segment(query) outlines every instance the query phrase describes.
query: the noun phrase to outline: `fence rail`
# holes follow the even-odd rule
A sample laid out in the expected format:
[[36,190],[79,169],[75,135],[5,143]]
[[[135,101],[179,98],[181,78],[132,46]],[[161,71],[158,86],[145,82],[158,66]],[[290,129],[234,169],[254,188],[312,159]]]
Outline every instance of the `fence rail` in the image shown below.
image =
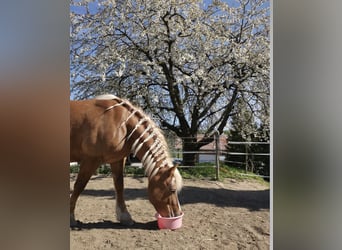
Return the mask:
[[[216,154],[216,151],[212,150],[200,150],[198,151],[172,151],[169,153],[174,154],[207,154],[211,155]],[[220,155],[224,154],[231,155],[255,155],[264,156],[268,156],[271,154],[269,153],[248,153],[234,152],[230,152],[226,150],[220,150]]]
[[[245,152],[232,152],[226,149],[221,149],[219,141],[220,139],[217,134],[214,138],[213,144],[215,145],[213,149],[206,149],[194,151],[190,151],[174,150],[174,147],[169,147],[171,148],[170,155],[174,156],[173,160],[177,160],[181,163],[181,167],[190,167],[182,165],[182,159],[184,154],[197,154],[199,159],[201,156],[210,155],[213,157],[201,162],[212,162],[216,169],[216,179],[219,179],[219,175],[220,165],[222,162],[225,163],[238,164],[242,166],[245,165],[246,173],[240,175],[251,175],[247,173],[248,164],[251,164],[251,159],[248,157],[255,156],[266,156],[270,157],[270,153],[264,153],[248,152],[247,147],[250,145],[255,145],[259,144],[268,145],[271,143],[267,142],[247,142],[229,141],[225,144],[238,145],[245,145]],[[243,162],[239,161],[235,161],[229,160],[229,155],[234,156],[245,156],[245,161]],[[266,175],[253,174],[253,176],[258,176],[264,178],[270,178]],[[74,166],[78,163],[72,162],[69,166]],[[176,145],[173,141],[172,145]]]
[[226,143],[229,144],[251,144],[249,145],[256,144],[271,144],[268,142],[238,142],[230,141]]
[[[270,145],[269,141],[258,142],[254,141],[228,141],[226,137],[220,135],[216,132],[213,137],[205,137],[201,136],[195,137],[181,137],[181,138],[171,134],[167,138],[171,150],[170,152],[172,156],[176,158],[179,163],[182,163],[183,158],[188,154],[196,154],[196,162],[211,162],[217,169],[216,179],[219,179],[219,170],[220,164],[225,163],[223,164],[237,165],[240,167],[245,166],[245,173],[247,175],[248,169],[252,169],[252,172],[262,173],[257,176],[264,178],[269,178],[269,170],[266,164],[269,166],[270,154],[269,148],[264,151],[260,150],[256,152],[254,150],[256,145]],[[210,149],[204,149],[188,151],[182,151],[182,140],[191,139],[194,141],[205,139],[213,139],[213,141],[207,145],[210,145]],[[241,145],[241,150],[237,149],[232,151],[228,147],[231,146]],[[189,167],[188,165],[183,167]],[[267,163],[263,163],[267,161]]]

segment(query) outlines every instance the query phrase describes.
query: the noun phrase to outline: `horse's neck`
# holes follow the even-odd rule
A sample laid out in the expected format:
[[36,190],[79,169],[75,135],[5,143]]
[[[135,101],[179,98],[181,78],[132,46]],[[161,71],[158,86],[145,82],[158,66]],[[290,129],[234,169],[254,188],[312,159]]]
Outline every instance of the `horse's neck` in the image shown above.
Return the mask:
[[168,151],[166,143],[164,137],[154,123],[146,116],[141,116],[139,109],[138,111],[133,111],[129,117],[134,113],[138,113],[136,119],[130,118],[129,122],[131,123],[128,130],[126,141],[132,142],[131,151],[134,157],[136,156],[142,163],[145,170],[145,174],[150,178],[156,174],[159,168],[167,165],[171,167],[171,163],[168,155]]
[[[150,178],[156,174],[159,168],[167,165],[171,166],[170,159],[168,153],[168,148],[164,136],[156,125],[144,112],[127,101],[114,96],[114,98],[118,103],[106,108],[105,111],[108,111],[117,107],[122,106],[126,108],[127,112],[125,120],[121,123],[120,127],[126,126],[127,130],[126,143],[131,143],[130,147],[133,154],[135,156],[141,161],[145,170],[145,174]],[[104,99],[109,98],[107,94],[106,96],[97,98]]]
[[145,170],[145,174],[150,178],[154,176],[158,171],[159,168],[167,165],[170,166],[169,158],[165,148],[162,142],[158,138],[151,140],[148,138],[153,137],[153,132],[143,140],[141,140],[133,145],[132,150],[133,154],[135,154],[142,163]]

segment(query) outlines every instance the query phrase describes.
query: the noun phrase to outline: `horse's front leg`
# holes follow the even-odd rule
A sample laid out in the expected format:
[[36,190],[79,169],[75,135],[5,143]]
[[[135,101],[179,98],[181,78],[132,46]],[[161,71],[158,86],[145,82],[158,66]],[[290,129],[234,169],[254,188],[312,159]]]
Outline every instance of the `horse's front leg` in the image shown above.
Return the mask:
[[74,212],[77,200],[82,191],[83,191],[89,180],[92,175],[98,167],[100,163],[100,161],[96,159],[84,159],[81,163],[79,172],[77,176],[76,182],[74,183],[74,187],[72,193],[70,197],[70,226],[76,226],[77,222],[75,218]]
[[117,218],[120,222],[121,224],[129,226],[134,224],[134,222],[131,217],[131,216],[128,211],[125,203],[123,194],[124,188],[123,171],[125,164],[125,159],[122,160],[111,164],[111,168],[112,172],[116,195],[116,212]]

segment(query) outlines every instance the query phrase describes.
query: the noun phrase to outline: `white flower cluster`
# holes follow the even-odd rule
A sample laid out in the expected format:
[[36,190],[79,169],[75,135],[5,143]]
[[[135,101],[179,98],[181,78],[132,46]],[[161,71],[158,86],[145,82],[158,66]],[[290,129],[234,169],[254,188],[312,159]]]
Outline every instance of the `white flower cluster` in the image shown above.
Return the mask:
[[[177,115],[176,109],[181,109],[186,119],[191,120],[195,112],[207,112],[207,119],[200,117],[197,126],[210,127],[209,121],[214,122],[222,116],[234,94],[234,89],[238,89],[239,93],[237,100],[243,101],[246,105],[236,104],[233,110],[243,116],[247,109],[251,110],[260,122],[267,122],[269,104],[270,40],[269,35],[270,25],[269,2],[264,0],[236,1],[235,5],[228,5],[226,1],[214,0],[209,5],[197,0],[170,0],[166,1],[152,0],[98,0],[95,6],[91,0],[71,0],[70,56],[71,66],[71,89],[75,97],[83,98],[105,92],[110,92],[134,98],[138,94],[146,101],[146,105],[162,119],[169,119]],[[212,106],[206,109],[206,105]]]

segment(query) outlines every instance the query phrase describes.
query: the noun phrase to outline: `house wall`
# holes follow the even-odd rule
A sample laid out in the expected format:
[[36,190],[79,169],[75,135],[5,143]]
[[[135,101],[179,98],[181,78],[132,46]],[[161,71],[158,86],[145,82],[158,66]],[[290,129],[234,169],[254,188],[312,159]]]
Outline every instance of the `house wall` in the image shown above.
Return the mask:
[[210,162],[210,163],[214,163],[216,160],[214,153],[213,155],[207,154],[199,154],[199,158],[198,159],[199,163]]

